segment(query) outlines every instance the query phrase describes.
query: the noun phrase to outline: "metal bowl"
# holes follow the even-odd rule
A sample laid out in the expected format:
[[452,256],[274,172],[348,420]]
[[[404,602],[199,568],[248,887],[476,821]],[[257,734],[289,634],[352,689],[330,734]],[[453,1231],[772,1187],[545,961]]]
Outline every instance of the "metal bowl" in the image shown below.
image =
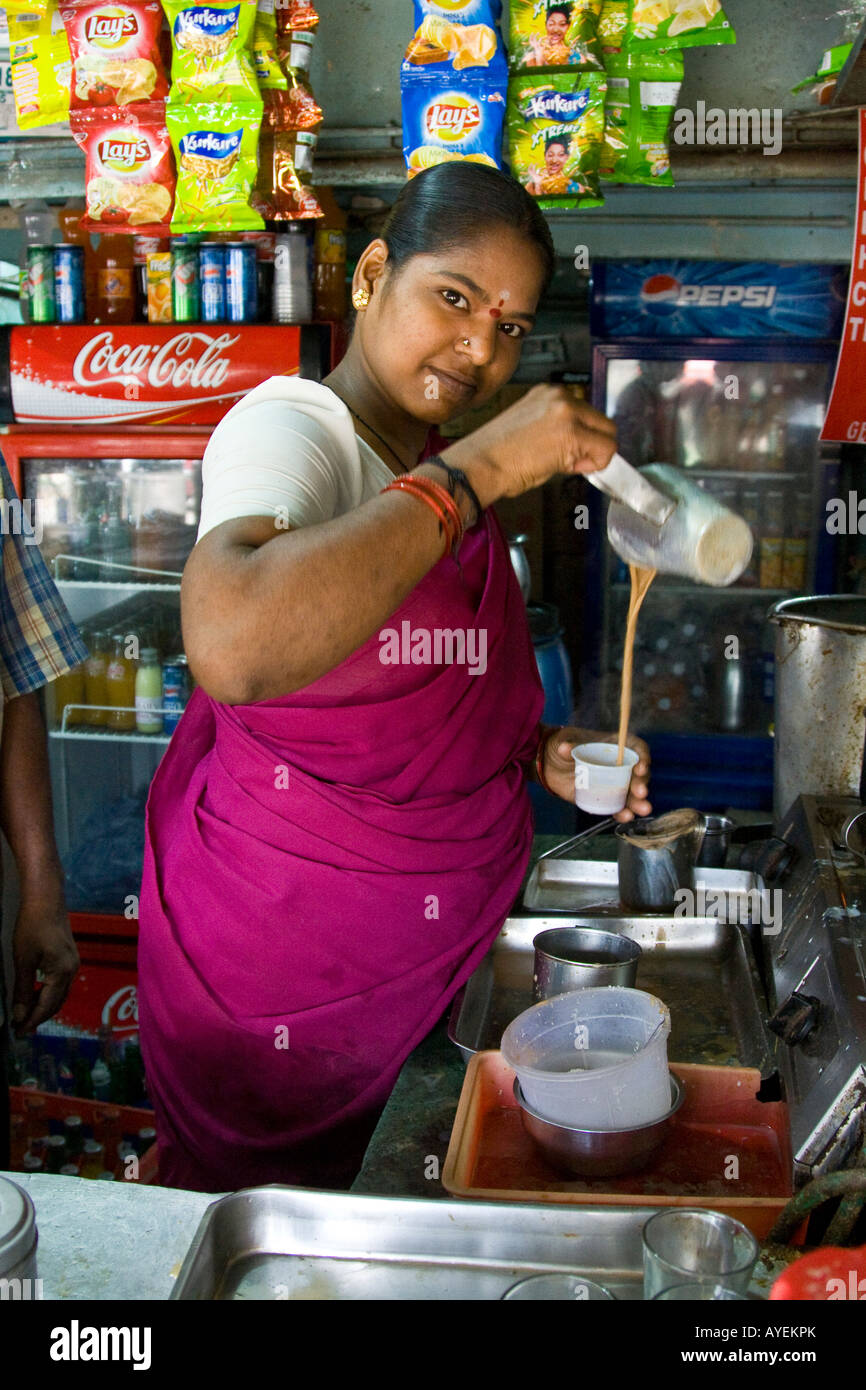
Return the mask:
[[547,1158],[554,1166],[582,1177],[609,1177],[640,1170],[650,1162],[662,1145],[670,1119],[679,1110],[684,1098],[684,1088],[674,1075],[670,1074],[671,1106],[667,1113],[655,1121],[635,1128],[603,1131],[574,1128],[542,1118],[527,1105],[520,1088],[519,1079],[515,1078],[514,1094],[520,1108],[524,1127]]

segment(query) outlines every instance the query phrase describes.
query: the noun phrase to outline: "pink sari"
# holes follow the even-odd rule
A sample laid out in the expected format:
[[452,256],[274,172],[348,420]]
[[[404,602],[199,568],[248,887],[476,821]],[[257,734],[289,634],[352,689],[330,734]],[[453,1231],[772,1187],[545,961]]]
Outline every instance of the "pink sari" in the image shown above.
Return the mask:
[[467,662],[382,664],[378,632],[334,670],[295,694],[242,707],[222,706],[197,688],[151,786],[140,915],[139,978],[141,1036],[149,1090],[156,1111],[163,1184],[213,1192],[275,1181],[322,1187],[348,1185],[403,1062],[430,1030],[487,951],[518,894],[531,847],[532,823],[526,776],[534,751],[543,699],[522,599],[499,522],[491,511],[464,538],[459,562],[444,557],[420,582],[385,626],[405,641],[423,628],[486,631],[486,671],[472,675]]

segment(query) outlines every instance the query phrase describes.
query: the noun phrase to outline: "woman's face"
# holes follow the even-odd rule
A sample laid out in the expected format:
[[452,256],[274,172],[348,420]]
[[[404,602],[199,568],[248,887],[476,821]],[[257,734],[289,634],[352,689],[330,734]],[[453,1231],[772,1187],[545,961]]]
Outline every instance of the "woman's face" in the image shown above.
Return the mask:
[[383,393],[407,414],[430,425],[444,422],[490,399],[513,374],[519,362],[523,341],[531,328],[543,278],[542,260],[530,240],[504,226],[480,239],[449,250],[413,256],[393,278],[387,264],[387,248],[381,239],[371,243],[358,262],[353,288],[365,285],[372,290],[368,308],[359,314],[355,331],[369,372]]
[[567,157],[567,150],[564,144],[554,142],[547,146],[545,153],[545,163],[547,172],[551,174],[557,174],[561,172],[565,165]]
[[563,12],[557,11],[553,11],[547,15],[546,25],[547,35],[552,41],[559,42],[563,42],[568,29],[568,18]]

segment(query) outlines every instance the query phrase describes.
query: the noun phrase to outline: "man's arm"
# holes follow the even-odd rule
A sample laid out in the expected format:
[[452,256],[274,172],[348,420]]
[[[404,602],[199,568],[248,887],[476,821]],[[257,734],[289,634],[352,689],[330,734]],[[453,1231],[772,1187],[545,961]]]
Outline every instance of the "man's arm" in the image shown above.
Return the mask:
[[[0,823],[17,865],[20,885],[20,905],[13,938],[14,984],[12,1023],[18,1033],[29,1032],[57,1012],[63,1002],[80,962],[66,915],[63,887],[63,874],[54,838],[46,734],[37,693],[31,691],[6,701],[0,750]],[[36,989],[36,970],[42,971],[44,982],[40,991]]]

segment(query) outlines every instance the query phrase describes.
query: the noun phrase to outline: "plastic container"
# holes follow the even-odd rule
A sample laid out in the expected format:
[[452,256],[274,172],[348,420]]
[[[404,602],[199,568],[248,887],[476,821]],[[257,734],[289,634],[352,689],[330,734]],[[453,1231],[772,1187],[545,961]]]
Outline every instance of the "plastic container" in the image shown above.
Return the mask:
[[670,1015],[662,1001],[640,990],[614,986],[576,990],[539,1003],[517,1017],[504,1031],[501,1044],[502,1057],[517,1075],[527,1104],[543,1118],[562,1124],[596,1130],[622,1129],[651,1123],[670,1110],[671,1094],[667,1057]]
[[[36,1252],[38,1240],[33,1202],[25,1190],[9,1179],[0,1178],[0,1278],[7,1280],[34,1280],[37,1276]],[[17,1290],[19,1297],[31,1296],[32,1286],[27,1286],[27,1291],[21,1289]]]
[[604,743],[581,744],[571,751],[575,764],[575,801],[577,806],[587,812],[607,816],[623,810],[626,805],[632,770],[639,760],[638,753],[625,747],[622,765],[617,765],[618,748],[616,744]]

